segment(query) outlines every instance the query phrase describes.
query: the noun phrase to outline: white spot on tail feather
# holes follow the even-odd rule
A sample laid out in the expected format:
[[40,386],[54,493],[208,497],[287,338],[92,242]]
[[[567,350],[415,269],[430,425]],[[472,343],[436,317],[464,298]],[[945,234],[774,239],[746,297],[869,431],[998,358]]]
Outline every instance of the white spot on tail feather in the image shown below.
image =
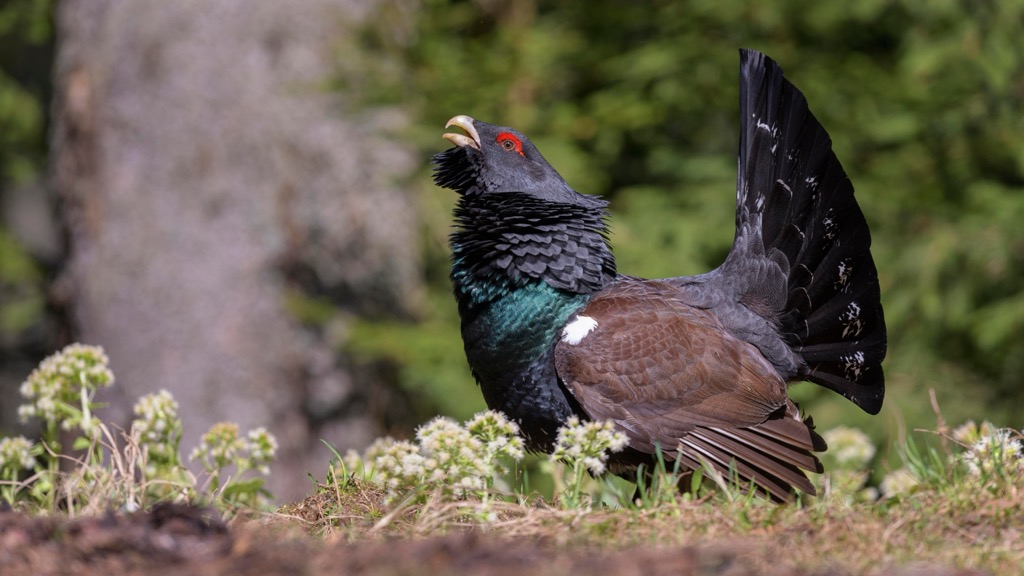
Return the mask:
[[853,268],[852,263],[849,258],[840,261],[838,267],[837,274],[837,278],[834,284],[834,288],[843,292],[846,292],[853,273]]
[[848,306],[844,312],[840,314],[839,318],[844,327],[841,338],[845,339],[851,336],[855,338],[860,336],[864,323],[860,317],[861,309],[857,302],[850,302]]
[[852,354],[839,356],[843,367],[845,377],[852,382],[858,382],[865,369],[865,354],[861,351],[857,351]]
[[831,240],[835,238],[839,231],[839,227],[834,217],[834,212],[832,208],[829,208],[822,222],[824,229],[824,236],[826,240]]
[[591,317],[583,316],[578,316],[575,320],[566,325],[562,333],[561,341],[571,345],[577,345],[593,330],[598,326],[598,322]]

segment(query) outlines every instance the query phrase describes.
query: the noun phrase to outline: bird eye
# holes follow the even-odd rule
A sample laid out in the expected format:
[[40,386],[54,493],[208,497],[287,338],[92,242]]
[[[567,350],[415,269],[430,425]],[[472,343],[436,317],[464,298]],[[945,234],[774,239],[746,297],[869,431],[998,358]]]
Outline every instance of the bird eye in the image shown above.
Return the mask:
[[512,134],[507,132],[502,132],[497,136],[496,141],[507,151],[516,151],[520,156],[525,156],[522,149],[522,144],[519,138]]

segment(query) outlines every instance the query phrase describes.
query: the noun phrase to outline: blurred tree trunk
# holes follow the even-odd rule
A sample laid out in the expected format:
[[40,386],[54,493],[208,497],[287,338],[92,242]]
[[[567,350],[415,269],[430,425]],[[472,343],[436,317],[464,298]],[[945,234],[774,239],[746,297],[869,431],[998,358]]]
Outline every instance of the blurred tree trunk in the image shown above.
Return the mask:
[[322,438],[342,448],[364,444],[376,434],[372,380],[355,372],[337,351],[344,342],[345,318],[360,315],[413,315],[421,298],[414,204],[399,186],[418,161],[395,134],[407,121],[399,111],[353,109],[350,102],[324,89],[336,74],[335,62],[353,55],[338,53],[337,39],[354,32],[374,3],[355,0],[185,2],[94,0],[59,3],[51,167],[68,241],[68,262],[58,290],[79,341],[105,347],[118,381],[109,400],[114,421],[128,424],[131,404],[141,395],[167,388],[177,398],[185,425],[184,452],[190,449],[212,422],[232,419],[244,429],[266,425],[282,444],[270,487],[278,498],[290,499],[308,493],[307,471],[321,476],[329,459]]

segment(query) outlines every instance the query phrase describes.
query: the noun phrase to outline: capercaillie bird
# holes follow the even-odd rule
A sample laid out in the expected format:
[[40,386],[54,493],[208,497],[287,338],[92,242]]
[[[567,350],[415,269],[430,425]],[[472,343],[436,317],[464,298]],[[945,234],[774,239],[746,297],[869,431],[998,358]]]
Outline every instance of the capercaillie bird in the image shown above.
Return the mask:
[[436,185],[457,191],[450,275],[458,307],[466,356],[488,406],[517,421],[530,449],[550,452],[558,429],[570,416],[610,421],[629,437],[628,449],[610,457],[609,471],[630,478],[659,448],[686,471],[709,465],[778,501],[792,500],[795,489],[815,493],[804,471],[823,471],[815,452],[825,451],[825,443],[787,395],[787,384],[807,380],[836,391],[872,415],[880,410],[884,394],[883,360],[886,354],[886,331],[867,222],[854,197],[853,187],[831,148],[830,137],[809,110],[804,97],[772,59],[752,50],[740,51],[740,125],[735,234],[731,250],[720,267],[701,275],[650,280],[619,274],[609,241],[606,200],[574,191],[521,132],[459,115],[447,123],[464,131],[443,134],[455,146],[434,156]]

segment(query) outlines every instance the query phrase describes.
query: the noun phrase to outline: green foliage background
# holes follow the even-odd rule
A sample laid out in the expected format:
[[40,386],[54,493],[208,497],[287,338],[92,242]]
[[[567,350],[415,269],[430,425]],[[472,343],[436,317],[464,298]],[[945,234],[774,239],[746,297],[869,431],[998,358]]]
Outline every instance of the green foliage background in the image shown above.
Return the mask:
[[[704,272],[721,262],[733,237],[735,154],[738,138],[737,87],[738,47],[758,48],[780,62],[831,135],[871,226],[890,336],[887,402],[881,418],[870,418],[829,392],[804,384],[793,391],[823,426],[860,425],[879,441],[890,432],[935,425],[927,390],[934,389],[947,420],[988,419],[1002,425],[1024,426],[1024,260],[1024,0],[864,0],[854,3],[776,0],[751,3],[732,0],[628,3],[609,0],[574,0],[555,3],[425,0],[418,6],[402,0],[387,0],[377,9],[362,35],[338,38],[338,80],[331,88],[358,97],[360,107],[400,107],[415,119],[409,138],[421,148],[425,167],[409,185],[422,203],[425,275],[432,294],[418,324],[364,322],[355,327],[348,351],[368,362],[386,357],[398,362],[402,384],[420,401],[423,414],[442,412],[463,419],[483,406],[463,360],[456,313],[447,282],[447,237],[453,195],[430,186],[428,158],[446,145],[440,138],[445,120],[458,113],[523,129],[576,190],[608,196],[613,202],[613,240],[622,272],[653,277]],[[17,50],[49,35],[49,1],[15,0],[0,11],[0,186],[39,172],[45,134],[40,93],[12,76]],[[32,266],[9,267],[18,248],[0,232],[0,282],[36,282]]]
[[[43,171],[46,147],[45,113],[49,88],[49,49],[52,36],[52,5],[50,0],[9,0],[0,7],[0,200],[5,188],[26,183],[39,177]],[[44,274],[41,266],[31,258],[0,221],[0,360],[6,349],[18,347],[27,332],[42,322],[44,309]]]

